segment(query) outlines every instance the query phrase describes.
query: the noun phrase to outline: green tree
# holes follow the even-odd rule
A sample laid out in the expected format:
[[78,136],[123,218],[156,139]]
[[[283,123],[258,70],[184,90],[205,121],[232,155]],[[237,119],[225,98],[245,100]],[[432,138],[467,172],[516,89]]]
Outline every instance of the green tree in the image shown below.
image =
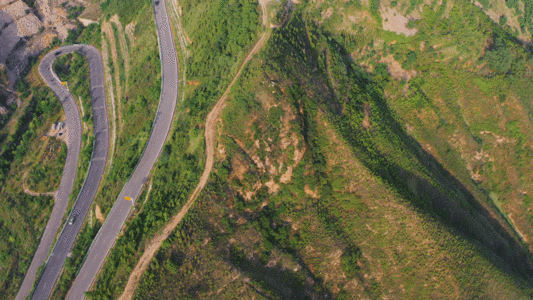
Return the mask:
[[491,48],[487,53],[485,57],[491,69],[498,73],[507,73],[511,69],[512,63],[514,59],[511,51],[501,37],[497,37],[494,43]]

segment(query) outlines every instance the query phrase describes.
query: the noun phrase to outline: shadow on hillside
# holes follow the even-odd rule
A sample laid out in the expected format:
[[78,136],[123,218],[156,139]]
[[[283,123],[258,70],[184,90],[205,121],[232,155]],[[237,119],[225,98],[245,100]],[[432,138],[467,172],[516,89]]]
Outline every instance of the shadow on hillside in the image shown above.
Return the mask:
[[[291,21],[291,25],[277,31],[271,40],[271,60],[275,69],[281,70],[293,83],[308,88],[306,95],[318,103],[320,109],[326,112],[336,125],[337,130],[350,145],[355,155],[376,175],[419,209],[447,226],[449,226],[462,237],[476,245],[483,256],[504,272],[515,275],[531,284],[533,280],[533,267],[530,254],[506,228],[511,228],[502,217],[496,218],[497,212],[488,211],[457,178],[453,176],[430,154],[425,151],[417,141],[405,133],[401,124],[396,121],[382,94],[382,90],[373,80],[371,75],[354,63],[350,55],[342,44],[336,42],[335,37],[328,36],[312,25],[307,26],[301,17],[295,16]],[[352,101],[359,104],[372,103],[372,107],[380,117],[380,131],[373,133],[362,127],[357,122],[349,121],[352,116],[343,111],[344,104]],[[403,168],[392,157],[381,152],[377,144],[374,134],[390,139],[391,144],[398,153],[409,153],[406,159],[415,161],[425,169],[426,179]],[[341,59],[345,69],[342,79],[349,78],[342,91],[336,94],[332,83],[325,80],[328,76],[328,69],[323,60],[324,56],[329,57],[334,54]],[[319,54],[306,37],[305,32],[328,44],[321,61]],[[349,90],[352,83],[360,87]],[[294,34],[299,31],[305,34]]]
[[[355,141],[361,130],[352,127],[353,131],[343,131],[342,135],[352,145],[354,153],[358,155],[363,154],[363,163],[376,175],[380,177],[404,197],[409,200],[417,207],[453,229],[462,236],[476,245],[484,256],[495,265],[507,273],[514,273],[529,282],[533,282],[533,265],[531,261],[531,255],[517,240],[510,231],[513,226],[500,222],[506,222],[503,217],[496,218],[497,212],[490,212],[472,194],[464,185],[439,163],[437,159],[423,149],[415,139],[406,134],[393,115],[382,94],[375,93],[375,89],[369,94],[369,100],[375,104],[373,107],[380,110],[381,120],[389,136],[397,136],[395,142],[400,141],[400,146],[405,150],[428,171],[427,175],[431,180],[425,179],[403,168],[392,160],[390,156],[381,153],[375,145],[365,145]],[[373,85],[372,81],[366,81],[369,76],[365,74],[355,74],[366,85]],[[341,45],[335,45],[340,51],[344,51],[344,57],[349,58],[353,66],[353,62]],[[365,72],[354,68],[352,72]],[[378,165],[375,161],[385,162]]]
[[[302,272],[294,272],[290,270],[280,268],[279,266],[268,267],[246,257],[245,253],[231,246],[229,256],[231,264],[250,277],[252,281],[256,282],[260,286],[268,290],[275,292],[278,297],[282,299],[333,299],[332,295],[325,287],[320,279],[314,278],[302,278]],[[301,260],[297,259],[297,261],[307,274],[312,274],[305,264]],[[315,289],[318,285],[322,290],[318,291]]]

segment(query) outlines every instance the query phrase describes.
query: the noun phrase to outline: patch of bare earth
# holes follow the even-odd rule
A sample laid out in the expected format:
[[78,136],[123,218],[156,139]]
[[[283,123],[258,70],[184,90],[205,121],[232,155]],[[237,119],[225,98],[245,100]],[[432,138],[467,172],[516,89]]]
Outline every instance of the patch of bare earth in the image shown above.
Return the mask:
[[98,221],[102,224],[104,223],[105,219],[105,217],[104,217],[98,204],[96,204],[95,209],[95,216]]
[[400,80],[404,79],[408,81],[417,75],[417,72],[413,70],[412,71],[408,71],[402,68],[401,64],[397,61],[394,59],[393,55],[388,54],[390,55],[381,58],[379,62],[386,63],[387,63],[387,68],[392,77],[398,80]]
[[36,0],[38,12],[41,16],[41,19],[43,23],[47,28],[51,28],[58,35],[60,39],[64,40],[68,35],[68,30],[77,28],[68,18],[68,14],[66,10],[62,7],[58,1],[50,0]]
[[[514,9],[510,8],[506,5],[506,1],[503,0],[491,1],[491,7],[488,9],[483,7],[483,5],[477,1],[473,2],[476,6],[480,7],[489,18],[497,24],[499,24],[501,16],[505,15],[507,19],[506,26],[518,31],[518,38],[522,40],[522,41],[531,42],[531,36],[526,28],[524,32],[522,32],[520,23],[518,21],[520,13],[515,13]],[[518,3],[523,3],[522,1]],[[523,11],[525,9],[520,9]]]
[[125,26],[125,33],[127,36],[130,42],[130,47],[133,48],[135,44],[135,39],[134,35],[135,29],[137,22],[133,21],[133,22]]
[[415,29],[409,29],[407,26],[409,19],[401,14],[400,12],[393,8],[385,7],[380,9],[381,16],[383,20],[382,26],[384,30],[390,31],[399,34],[403,34],[406,36],[413,36],[418,31]]
[[95,24],[99,23],[93,20],[82,18],[78,18],[79,21],[86,27],[87,27],[92,24],[95,23],[97,23]]

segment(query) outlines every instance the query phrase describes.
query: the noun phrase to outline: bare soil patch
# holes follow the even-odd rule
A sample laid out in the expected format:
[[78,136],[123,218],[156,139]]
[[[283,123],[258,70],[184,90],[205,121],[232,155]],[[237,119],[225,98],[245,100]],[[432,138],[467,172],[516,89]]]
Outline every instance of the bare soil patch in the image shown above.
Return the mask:
[[78,19],[85,27],[89,26],[89,25],[94,23],[98,23],[98,22],[88,19],[82,18],[78,18]]
[[382,26],[383,24],[383,29],[389,31],[394,32],[398,34],[403,34],[407,36],[411,36],[417,33],[417,29],[409,29],[407,26],[409,19],[393,8],[382,8],[380,11],[383,21]]
[[95,216],[98,221],[102,224],[104,223],[105,219],[105,217],[104,217],[98,204],[96,204],[95,211]]
[[384,62],[387,63],[387,68],[392,77],[399,80],[404,79],[408,81],[417,75],[417,72],[413,70],[414,71],[408,71],[402,68],[401,64],[397,61],[394,59],[393,55],[388,54],[390,55],[381,58],[380,62]]

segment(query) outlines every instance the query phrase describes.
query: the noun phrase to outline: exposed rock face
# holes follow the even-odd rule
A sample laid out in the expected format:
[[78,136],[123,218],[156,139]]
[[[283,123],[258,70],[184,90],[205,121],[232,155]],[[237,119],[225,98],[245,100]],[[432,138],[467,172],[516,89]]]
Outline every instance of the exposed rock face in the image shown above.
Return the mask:
[[0,0],[0,46],[0,64],[6,65],[9,82],[13,84],[27,63],[28,57],[36,53],[28,53],[25,46],[31,36],[39,33],[39,28],[42,28],[42,23],[27,5],[20,0],[14,1]]
[[68,35],[68,30],[76,28],[73,21],[69,20],[67,13],[64,8],[54,1],[44,0],[36,0],[36,8],[32,9],[21,0],[0,0],[0,65],[6,66],[9,81],[12,89],[14,84],[28,63],[28,58],[39,53],[49,45],[54,37],[58,37],[63,41]]
[[7,114],[8,112],[8,111],[5,107],[1,106],[0,107],[0,115]]

